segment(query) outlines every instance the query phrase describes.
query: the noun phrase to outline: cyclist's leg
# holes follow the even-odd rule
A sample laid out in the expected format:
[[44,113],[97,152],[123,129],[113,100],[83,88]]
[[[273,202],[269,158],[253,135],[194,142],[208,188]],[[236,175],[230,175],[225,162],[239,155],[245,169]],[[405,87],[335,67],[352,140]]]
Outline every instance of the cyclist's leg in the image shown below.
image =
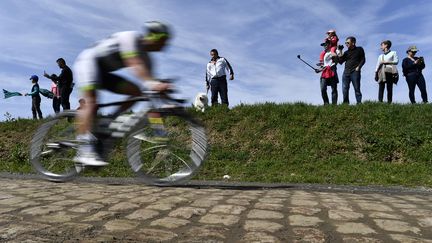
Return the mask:
[[97,64],[97,60],[91,49],[89,49],[82,52],[79,56],[74,66],[76,78],[81,89],[83,98],[86,100],[86,104],[83,108],[79,110],[77,118],[77,140],[83,143],[79,147],[76,155],[74,161],[87,165],[96,166],[102,166],[107,165],[96,152],[94,145],[95,139],[91,132],[97,109],[97,92],[99,76],[99,67]]
[[[142,93],[139,87],[133,83],[118,75],[108,72],[104,72],[102,76],[102,87],[114,93],[121,94],[129,95],[132,97],[141,95]],[[160,114],[156,112],[149,112],[148,115],[150,123],[154,133],[151,139],[153,141],[159,140],[157,142],[165,141],[166,133],[164,128],[163,121]],[[114,116],[120,115],[123,112],[128,110],[136,102],[128,102],[121,105],[118,110],[114,111]],[[150,139],[142,134],[137,136],[137,138],[145,140]]]
[[[101,75],[102,83],[102,88],[118,94],[130,95],[132,97],[141,95],[141,91],[139,87],[133,83],[118,75],[109,72],[105,72]],[[113,113],[116,115],[118,115],[132,107],[135,102],[126,102],[120,106],[118,110]]]

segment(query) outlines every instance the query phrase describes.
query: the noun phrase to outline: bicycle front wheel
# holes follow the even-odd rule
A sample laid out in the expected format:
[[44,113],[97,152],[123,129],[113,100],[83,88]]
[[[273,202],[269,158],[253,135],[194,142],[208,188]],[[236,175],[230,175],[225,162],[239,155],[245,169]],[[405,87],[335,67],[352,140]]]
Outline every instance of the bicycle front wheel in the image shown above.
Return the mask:
[[73,162],[73,158],[76,154],[78,144],[75,139],[76,135],[75,128],[75,120],[76,112],[72,111],[68,111],[59,114],[42,124],[38,129],[32,139],[30,151],[30,161],[34,169],[46,179],[59,182],[70,180],[83,170],[84,167]]
[[183,110],[167,109],[158,110],[162,118],[163,122],[164,137],[158,137],[155,133],[154,127],[150,124],[143,125],[129,135],[127,141],[127,155],[128,161],[132,169],[142,178],[145,183],[153,185],[173,185],[181,183],[191,178],[203,164],[208,150],[208,143],[205,128],[201,123],[192,117]]

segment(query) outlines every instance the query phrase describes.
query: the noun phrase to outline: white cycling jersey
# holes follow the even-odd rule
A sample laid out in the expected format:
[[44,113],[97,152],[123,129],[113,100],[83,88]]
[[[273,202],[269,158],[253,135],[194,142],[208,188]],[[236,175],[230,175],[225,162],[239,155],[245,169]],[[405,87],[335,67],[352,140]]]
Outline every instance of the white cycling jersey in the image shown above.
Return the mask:
[[105,71],[114,71],[125,67],[123,60],[124,58],[133,57],[139,56],[143,58],[148,58],[147,52],[143,50],[143,46],[141,41],[143,37],[141,33],[136,31],[127,31],[115,33],[109,37],[96,43],[96,44],[93,48],[95,56],[104,68],[109,68]]
[[141,41],[143,37],[141,33],[137,31],[126,31],[112,34],[111,36],[96,43],[91,47],[80,53],[74,65],[75,72],[77,76],[78,82],[81,86],[92,86],[104,80],[100,80],[101,72],[112,72],[126,67],[124,60],[126,58],[135,57],[139,57],[144,60],[148,65],[148,69],[151,70],[151,62],[146,51],[145,51]]

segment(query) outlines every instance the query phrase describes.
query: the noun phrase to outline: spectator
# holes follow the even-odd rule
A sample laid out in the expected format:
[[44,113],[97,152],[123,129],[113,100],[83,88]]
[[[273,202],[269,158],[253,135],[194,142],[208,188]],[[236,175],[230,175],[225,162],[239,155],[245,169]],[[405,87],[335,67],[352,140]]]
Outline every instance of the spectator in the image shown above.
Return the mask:
[[408,85],[409,91],[409,97],[412,104],[416,103],[414,93],[416,84],[420,90],[422,99],[424,103],[428,102],[426,87],[426,83],[422,71],[425,67],[424,57],[414,57],[418,51],[417,46],[410,46],[407,51],[408,56],[403,60],[402,65],[403,73],[406,79]]
[[44,118],[42,116],[41,108],[40,110],[41,97],[39,93],[38,77],[37,75],[33,75],[30,78],[31,81],[32,80],[33,87],[32,85],[31,93],[26,93],[25,96],[31,96],[32,98],[32,109],[33,119],[37,119],[37,114],[39,118],[40,119]]
[[229,105],[228,98],[228,92],[226,75],[226,71],[229,71],[230,76],[230,80],[234,80],[234,73],[232,68],[228,61],[223,57],[219,57],[217,49],[212,49],[210,52],[211,59],[207,66],[206,75],[206,79],[207,89],[211,86],[211,101],[212,105],[218,105],[218,92],[220,96],[222,104]]
[[391,51],[390,49],[392,44],[390,40],[386,40],[381,43],[381,50],[384,52],[378,58],[378,59],[375,71],[375,78],[379,85],[378,98],[379,102],[383,102],[384,89],[387,85],[387,102],[392,103],[393,84],[396,84],[398,80],[397,81],[393,73],[397,73],[396,65],[398,64],[398,57],[396,51]]
[[60,91],[56,82],[52,81],[51,87],[51,91],[53,94],[53,104],[52,102],[53,109],[55,113],[59,113],[60,111],[61,98],[60,97]]
[[335,105],[337,104],[338,93],[337,90],[337,83],[339,82],[337,74],[336,61],[335,63],[336,54],[331,51],[330,43],[327,41],[321,44],[324,48],[323,65],[321,69],[317,69],[316,72],[322,72],[320,80],[321,94],[325,105],[329,104],[329,99],[327,93],[327,86],[331,86],[332,92],[332,104]]
[[360,104],[362,100],[362,94],[360,90],[361,70],[366,60],[364,51],[362,47],[356,47],[356,38],[351,36],[346,39],[345,43],[348,49],[343,54],[339,53],[339,63],[341,64],[345,62],[345,67],[343,75],[342,85],[343,97],[343,103],[349,104],[349,92],[351,81],[354,87],[357,104]]
[[84,108],[85,104],[86,103],[84,98],[80,98],[79,101],[79,107],[77,107],[77,110],[80,110]]
[[65,60],[62,58],[60,58],[56,61],[60,69],[62,69],[61,74],[58,76],[54,74],[50,75],[48,75],[45,71],[43,75],[47,78],[51,79],[53,81],[57,84],[60,91],[60,95],[61,103],[63,110],[68,110],[70,109],[70,105],[69,98],[73,88],[73,75],[71,69],[67,66]]
[[[324,43],[328,42],[330,51],[333,53],[336,53],[336,51],[338,43],[339,40],[335,30],[333,29],[332,29],[327,32],[327,36],[325,40],[324,38]],[[318,66],[322,66],[324,62],[324,55],[327,53],[325,52],[327,51],[323,50],[320,55]]]

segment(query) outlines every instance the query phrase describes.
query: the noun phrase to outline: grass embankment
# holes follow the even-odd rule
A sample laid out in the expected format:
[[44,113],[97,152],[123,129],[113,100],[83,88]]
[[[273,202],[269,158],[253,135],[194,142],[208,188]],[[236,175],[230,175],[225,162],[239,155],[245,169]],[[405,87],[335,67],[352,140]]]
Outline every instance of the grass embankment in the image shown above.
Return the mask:
[[[207,125],[211,144],[211,153],[205,165],[194,179],[219,180],[226,174],[231,175],[231,180],[240,181],[273,182],[327,183],[334,184],[423,186],[432,187],[432,105],[392,105],[372,103],[366,103],[358,106],[314,106],[302,104],[284,104],[240,105],[228,111],[220,107],[198,115]],[[32,133],[40,123],[29,120],[21,120],[0,123],[0,171],[19,172],[30,172],[31,168],[28,162],[28,148]],[[110,165],[96,173],[91,171],[86,174],[102,176],[133,176],[125,162],[120,148],[114,155]]]

